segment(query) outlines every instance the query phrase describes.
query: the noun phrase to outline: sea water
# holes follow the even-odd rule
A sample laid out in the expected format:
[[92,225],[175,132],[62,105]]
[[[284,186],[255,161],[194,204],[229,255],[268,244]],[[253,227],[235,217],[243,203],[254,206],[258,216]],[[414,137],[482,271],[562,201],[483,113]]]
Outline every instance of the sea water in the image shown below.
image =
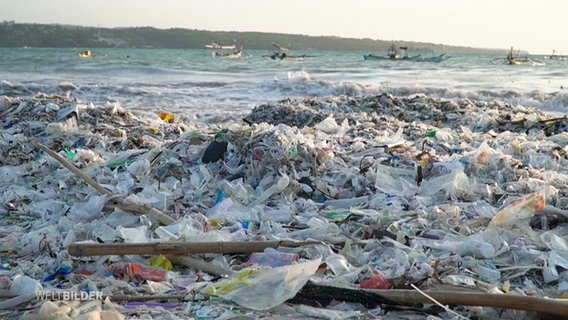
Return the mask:
[[294,53],[315,55],[303,61],[282,61],[265,58],[271,51],[256,50],[246,51],[241,59],[226,59],[212,58],[209,51],[204,49],[91,49],[94,58],[81,58],[78,54],[79,50],[71,48],[0,48],[0,94],[12,97],[28,97],[38,93],[69,95],[78,101],[98,105],[117,102],[126,109],[147,112],[165,111],[184,116],[188,120],[203,123],[220,123],[238,121],[255,106],[289,98],[293,99],[306,96],[319,97],[338,95],[358,96],[386,93],[401,96],[424,94],[439,98],[480,100],[485,101],[499,100],[509,104],[535,107],[560,114],[568,114],[568,61],[547,60],[544,66],[492,65],[491,60],[501,56],[484,54],[452,54],[450,59],[439,63],[408,61],[364,61],[362,52],[311,51]]

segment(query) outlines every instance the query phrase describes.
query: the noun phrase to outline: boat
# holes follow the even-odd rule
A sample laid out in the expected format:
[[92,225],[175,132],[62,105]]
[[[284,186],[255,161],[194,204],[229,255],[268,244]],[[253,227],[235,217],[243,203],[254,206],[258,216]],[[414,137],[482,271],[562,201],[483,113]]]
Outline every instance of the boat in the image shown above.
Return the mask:
[[232,45],[226,46],[219,43],[212,43],[205,45],[205,48],[212,49],[211,54],[212,58],[227,58],[231,59],[240,58],[243,52],[243,46]]
[[395,44],[392,44],[387,53],[387,55],[383,56],[371,54],[363,55],[364,60],[416,60],[422,56],[420,55],[409,56],[407,52],[408,47],[402,46],[397,48]]
[[94,56],[90,50],[86,50],[78,53],[80,57],[85,58],[89,58],[94,57]]
[[301,61],[306,59],[307,58],[312,58],[317,56],[311,55],[294,55],[290,54],[290,49],[275,43],[272,43],[273,49],[273,53],[270,55],[264,55],[263,57],[274,60],[292,60]]
[[562,55],[556,54],[555,50],[552,51],[554,52],[550,55],[545,55],[543,58],[546,60],[568,60],[568,55]]
[[495,58],[491,60],[491,64],[498,64],[517,65],[521,65],[542,66],[546,64],[539,60],[529,58],[528,56],[519,56],[520,50],[518,50],[515,54],[513,46],[505,58]]
[[436,55],[429,57],[420,57],[416,59],[416,61],[423,62],[432,62],[436,63],[440,62],[445,61],[451,58],[451,56],[444,54],[446,53],[441,53],[443,54]]

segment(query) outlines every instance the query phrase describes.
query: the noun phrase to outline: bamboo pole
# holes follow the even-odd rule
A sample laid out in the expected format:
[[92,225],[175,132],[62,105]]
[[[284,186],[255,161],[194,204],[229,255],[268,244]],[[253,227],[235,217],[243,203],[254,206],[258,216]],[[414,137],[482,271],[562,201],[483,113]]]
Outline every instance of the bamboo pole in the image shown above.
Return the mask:
[[[442,304],[451,305],[482,306],[500,308],[521,310],[565,316],[568,315],[568,300],[554,299],[506,294],[497,294],[454,291],[443,291],[425,290],[426,294]],[[426,296],[414,290],[401,290],[396,289],[392,290],[364,290],[370,292],[397,302],[410,302],[431,303],[431,300]]]
[[[42,150],[51,156],[76,175],[82,179],[100,193],[109,196],[114,196],[111,192],[99,184],[93,179],[85,174],[80,170],[57,153],[46,146],[36,141],[32,141],[32,144],[36,147]],[[123,210],[140,214],[148,214],[154,217],[164,225],[168,225],[176,221],[175,220],[158,210],[152,207],[137,204],[120,197],[112,198],[119,206]]]
[[520,310],[531,312],[536,312],[549,315],[564,316],[568,315],[568,300],[524,296],[509,294],[494,294],[483,292],[468,292],[451,290],[447,291],[427,290],[420,292],[415,290],[399,289],[388,289],[384,290],[347,288],[308,282],[293,299],[297,299],[301,302],[311,301],[325,305],[333,299],[354,302],[361,302],[365,305],[375,305],[399,303],[406,305],[417,303],[432,303],[431,298],[444,305],[478,306]]
[[114,255],[149,255],[166,254],[175,255],[192,254],[215,253],[222,253],[230,254],[256,252],[260,252],[268,248],[276,248],[281,246],[288,247],[298,247],[307,245],[324,244],[320,241],[303,241],[299,242],[293,241],[278,240],[274,241],[254,241],[232,242],[168,242],[146,243],[77,243],[69,245],[67,248],[68,253],[73,256],[91,256]]

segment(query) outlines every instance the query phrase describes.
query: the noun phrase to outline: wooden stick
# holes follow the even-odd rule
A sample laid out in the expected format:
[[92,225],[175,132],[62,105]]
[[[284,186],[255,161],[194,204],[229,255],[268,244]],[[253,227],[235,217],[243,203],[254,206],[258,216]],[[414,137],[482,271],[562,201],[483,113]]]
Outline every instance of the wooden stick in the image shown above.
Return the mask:
[[[512,309],[560,315],[568,315],[568,301],[559,299],[551,299],[536,297],[521,296],[508,294],[501,294],[479,293],[455,291],[440,292],[438,291],[424,291],[431,297],[443,304],[454,305],[483,306],[499,308]],[[410,290],[366,290],[395,301],[404,302],[414,302],[429,303],[430,299],[416,291]]]
[[[36,141],[32,141],[32,144],[36,147],[42,150],[51,156],[76,175],[82,179],[100,193],[109,196],[114,196],[111,192],[99,184],[93,179],[85,174],[80,170],[57,153],[46,146]],[[121,197],[112,198],[119,206],[122,209],[129,212],[133,212],[139,214],[148,214],[154,217],[163,224],[168,225],[176,221],[175,220],[153,207],[136,204]]]
[[254,241],[232,242],[167,242],[145,243],[77,243],[69,245],[67,248],[68,253],[73,256],[91,256],[114,255],[146,255],[169,254],[173,255],[211,253],[223,253],[232,254],[239,253],[260,252],[268,248],[276,248],[281,246],[288,247],[297,247],[316,244],[324,244],[320,241],[305,241],[299,242],[291,241],[277,240],[275,241]]
[[[340,300],[353,302],[364,294],[365,299],[362,303],[368,307],[383,304],[391,304],[395,302],[406,305],[416,303],[431,303],[430,297],[445,305],[481,306],[499,308],[520,310],[532,312],[537,312],[545,314],[564,316],[568,315],[568,301],[559,299],[551,299],[536,297],[531,297],[508,294],[497,294],[457,291],[445,291],[427,290],[422,292],[427,293],[428,297],[414,290],[395,289],[386,290],[357,289],[315,284],[309,281],[296,296],[293,300],[303,303],[318,303],[325,305],[334,298]],[[371,303],[374,299],[375,303]]]

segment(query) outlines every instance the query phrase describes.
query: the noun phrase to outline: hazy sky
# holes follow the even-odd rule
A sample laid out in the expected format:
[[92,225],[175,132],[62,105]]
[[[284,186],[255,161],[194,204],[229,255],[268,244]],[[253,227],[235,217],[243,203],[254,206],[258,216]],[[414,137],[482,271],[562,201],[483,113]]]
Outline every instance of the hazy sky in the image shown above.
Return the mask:
[[108,27],[151,26],[159,28],[175,27],[216,31],[254,31],[378,39],[387,41],[396,40],[418,41],[485,48],[506,48],[513,47],[531,52],[550,54],[555,49],[557,53],[568,54],[568,0],[388,0],[239,0],[90,0],[0,0],[0,20],[12,20],[23,23],[53,23]]

